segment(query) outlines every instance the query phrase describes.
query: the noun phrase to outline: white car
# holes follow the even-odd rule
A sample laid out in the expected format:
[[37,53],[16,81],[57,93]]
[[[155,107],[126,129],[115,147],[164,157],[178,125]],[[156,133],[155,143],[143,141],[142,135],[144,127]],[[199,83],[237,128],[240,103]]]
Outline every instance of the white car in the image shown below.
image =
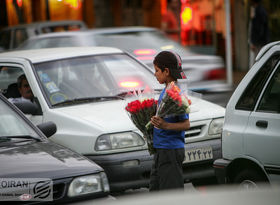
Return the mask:
[[226,110],[225,121],[222,136],[222,148],[223,158],[219,159],[214,162],[217,178],[220,183],[238,183],[245,187],[256,187],[260,183],[264,182],[272,184],[280,184],[280,162],[279,158],[280,154],[280,99],[280,41],[268,44],[261,50],[256,59],[256,62],[243,79],[236,89],[227,105]]
[[[52,120],[57,126],[57,132],[50,139],[55,142],[70,148],[84,155],[104,168],[109,180],[111,190],[115,191],[133,188],[147,187],[149,183],[149,177],[152,160],[152,156],[147,152],[147,145],[141,133],[133,124],[125,110],[127,101],[122,98],[129,91],[143,89],[147,86],[156,91],[162,90],[163,86],[159,84],[150,69],[126,53],[116,48],[96,47],[77,47],[73,48],[56,48],[8,52],[0,54],[0,76],[1,88],[6,96],[12,97],[14,95],[10,91],[10,84],[14,84],[21,73],[25,73],[35,98],[38,108],[36,112],[29,116],[30,120],[36,124]],[[184,176],[186,181],[203,182],[205,178],[216,178],[212,166],[213,160],[221,156],[221,133],[224,117],[224,108],[215,104],[199,99],[192,98],[193,103],[190,115],[191,127],[186,133],[186,160],[184,166]]]

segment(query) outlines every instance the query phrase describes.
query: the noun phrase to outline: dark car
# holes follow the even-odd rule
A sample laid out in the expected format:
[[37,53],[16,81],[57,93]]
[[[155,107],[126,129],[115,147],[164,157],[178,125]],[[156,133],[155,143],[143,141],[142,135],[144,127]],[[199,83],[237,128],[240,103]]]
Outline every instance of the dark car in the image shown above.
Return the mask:
[[0,31],[0,51],[7,50],[15,49],[16,48],[27,39],[31,37],[31,36],[35,36],[41,34],[54,32],[65,31],[87,30],[87,27],[84,22],[76,20],[65,20],[61,21],[47,21],[35,22],[28,24],[21,24],[5,28]]
[[0,183],[0,201],[24,201],[30,203],[57,203],[62,202],[104,197],[108,195],[109,191],[108,181],[106,175],[101,167],[81,155],[53,142],[49,141],[46,136],[50,136],[56,132],[56,128],[55,124],[50,122],[41,124],[36,127],[13,105],[1,94],[0,95]]
[[73,46],[104,46],[115,47],[128,52],[139,60],[148,65],[153,72],[153,59],[157,53],[163,50],[172,50],[177,52],[182,58],[182,67],[188,79],[188,85],[191,90],[204,94],[202,98],[219,104],[225,106],[231,94],[232,88],[226,81],[226,72],[224,62],[220,56],[214,55],[204,55],[193,52],[189,49],[170,39],[159,29],[148,27],[116,27],[112,28],[103,28],[93,29],[82,32],[67,32],[44,34],[31,38],[18,48],[21,49],[32,49]]

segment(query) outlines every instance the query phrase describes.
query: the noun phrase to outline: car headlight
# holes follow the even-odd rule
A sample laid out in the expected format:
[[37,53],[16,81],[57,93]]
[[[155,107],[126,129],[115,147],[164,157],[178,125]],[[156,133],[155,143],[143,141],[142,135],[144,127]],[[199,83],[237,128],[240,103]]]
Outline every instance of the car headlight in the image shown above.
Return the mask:
[[101,172],[101,173],[93,175],[84,176],[75,178],[71,183],[68,190],[68,195],[69,197],[73,197],[82,195],[87,194],[100,192],[105,191],[103,192],[108,192],[110,191],[108,181],[105,173]]
[[144,139],[138,134],[134,132],[121,132],[123,133],[118,133],[106,134],[99,136],[96,142],[95,146],[95,150],[98,151],[108,150],[117,149],[126,148],[130,147],[143,146],[145,143]]
[[224,118],[220,118],[212,120],[209,126],[208,134],[210,135],[214,135],[221,134],[222,132],[224,122]]

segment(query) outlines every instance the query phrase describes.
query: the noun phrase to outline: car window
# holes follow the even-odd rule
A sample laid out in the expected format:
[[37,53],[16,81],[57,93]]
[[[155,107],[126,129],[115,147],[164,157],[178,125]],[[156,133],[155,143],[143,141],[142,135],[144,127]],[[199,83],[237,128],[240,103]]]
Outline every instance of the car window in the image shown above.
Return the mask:
[[273,75],[265,91],[263,96],[257,109],[257,111],[265,112],[280,113],[280,67],[278,63],[278,67],[276,71]]
[[0,66],[0,90],[3,91],[7,89],[10,84],[15,83],[17,82],[17,78],[23,73],[23,71],[22,69],[18,67],[6,66]]
[[38,34],[43,33],[60,32],[69,31],[73,31],[84,30],[85,28],[86,27],[82,24],[76,23],[70,23],[69,26],[66,22],[65,25],[49,25],[41,26],[40,31],[39,29]]
[[255,108],[256,103],[267,80],[274,68],[276,64],[279,60],[280,58],[280,54],[275,54],[264,64],[262,68],[259,69],[259,70],[248,85],[238,101],[236,105],[236,109],[240,110],[244,110],[251,111]]
[[9,30],[5,31],[2,31],[0,34],[0,48],[4,49],[5,50],[10,48],[11,35],[11,31]]
[[13,41],[13,46],[11,47],[16,48],[28,38],[28,37],[27,33],[25,29],[16,29],[14,34]]
[[1,100],[0,101],[0,143],[2,137],[17,136],[32,136],[37,138],[41,138],[38,135],[25,121],[15,112],[5,103]]
[[113,96],[125,92],[132,91],[135,89],[145,89],[146,85],[153,89],[161,89],[161,88],[156,81],[152,73],[149,71],[139,63],[127,55],[117,54],[115,55],[111,54],[109,55],[94,56],[73,58],[35,64],[34,66],[38,75],[44,92],[48,102],[52,105],[69,100],[105,96]]

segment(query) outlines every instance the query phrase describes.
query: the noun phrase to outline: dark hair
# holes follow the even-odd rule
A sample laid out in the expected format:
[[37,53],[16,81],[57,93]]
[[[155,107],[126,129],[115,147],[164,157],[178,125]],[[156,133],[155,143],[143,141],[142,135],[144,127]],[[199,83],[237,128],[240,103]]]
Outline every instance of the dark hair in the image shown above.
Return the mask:
[[180,56],[176,53],[172,51],[160,51],[162,52],[158,53],[154,59],[153,64],[155,65],[163,71],[166,69],[164,68],[168,68],[171,76],[172,77],[176,80],[179,79],[185,79],[186,77],[182,69],[181,64],[182,64]]
[[19,89],[22,85],[22,81],[24,80],[27,80],[26,76],[24,75],[26,74],[24,74],[20,75],[17,79],[17,85]]

